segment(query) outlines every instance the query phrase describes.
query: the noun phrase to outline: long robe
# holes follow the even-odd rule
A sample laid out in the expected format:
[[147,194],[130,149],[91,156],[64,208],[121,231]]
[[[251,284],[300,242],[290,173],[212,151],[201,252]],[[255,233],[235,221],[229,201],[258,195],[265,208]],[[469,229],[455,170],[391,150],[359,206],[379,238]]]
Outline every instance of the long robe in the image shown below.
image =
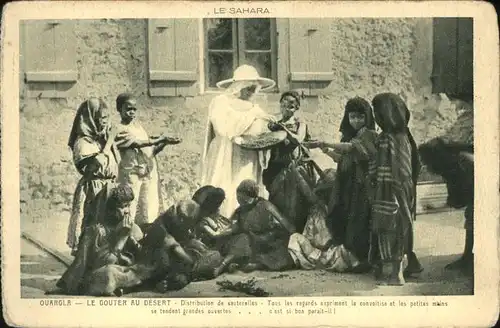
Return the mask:
[[89,205],[104,186],[115,179],[118,173],[117,163],[119,160],[119,154],[117,149],[112,145],[113,137],[108,129],[107,133],[98,132],[97,123],[104,110],[101,103],[101,108],[89,105],[89,101],[85,101],[80,105],[76,114],[69,138],[68,144],[73,154],[73,161],[81,177],[76,186],[73,198],[72,209],[68,227],[66,243],[75,253],[79,242],[81,234],[87,224],[84,219],[88,211]]
[[[311,204],[305,194],[312,191],[316,182],[315,171],[310,163],[303,163],[299,161],[304,155],[301,148],[295,144],[282,142],[271,149],[271,156],[267,167],[263,174],[264,182],[269,193],[269,200],[289,219],[294,223],[299,231],[302,231],[305,225]],[[294,117],[285,123],[286,128],[293,133],[298,133],[299,126],[306,123],[297,121]],[[304,193],[297,179],[300,179],[308,185],[301,186],[309,190]],[[305,140],[309,140],[310,136],[306,128],[306,133]]]
[[257,135],[267,131],[266,113],[257,105],[239,99],[233,96],[224,94],[213,99],[209,107],[209,114],[202,160],[202,166],[201,184],[222,188],[226,194],[226,198],[220,209],[220,214],[229,218],[237,207],[236,190],[241,181],[248,179],[254,180],[260,185],[260,196],[267,198],[267,192],[262,183],[262,172],[267,166],[269,158],[269,151],[258,151],[245,149],[233,143],[232,138],[242,135]]
[[377,135],[375,131],[364,128],[362,128],[354,138],[349,141],[353,146],[348,153],[343,154],[339,163],[335,183],[336,183],[333,204],[333,210],[331,214],[333,226],[332,229],[339,242],[356,255],[361,260],[367,259],[370,246],[370,219],[371,205],[369,201],[369,180],[367,180],[369,160],[376,155],[375,142]]
[[406,254],[413,257],[413,223],[416,213],[416,185],[421,166],[416,144],[408,128],[410,113],[405,103],[399,96],[389,93],[377,95],[373,100],[374,111],[377,124],[383,129],[376,142],[377,156],[370,164],[369,170],[373,185],[372,200],[372,240],[369,258],[373,262],[401,262]]

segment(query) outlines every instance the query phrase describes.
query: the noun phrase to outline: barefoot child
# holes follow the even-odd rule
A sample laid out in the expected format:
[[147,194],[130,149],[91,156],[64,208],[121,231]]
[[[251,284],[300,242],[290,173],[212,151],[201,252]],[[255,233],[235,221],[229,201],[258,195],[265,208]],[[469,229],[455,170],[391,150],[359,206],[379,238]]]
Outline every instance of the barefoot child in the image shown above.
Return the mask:
[[380,284],[401,285],[405,284],[405,278],[403,274],[403,261],[405,254],[408,258],[408,266],[405,270],[406,276],[415,273],[421,272],[422,268],[413,250],[413,223],[416,213],[416,185],[420,169],[420,162],[415,142],[408,128],[410,113],[405,103],[399,96],[389,93],[385,93],[375,96],[372,102],[376,122],[382,130],[377,140],[377,155],[370,165],[370,174],[373,186],[372,201],[372,242],[371,247],[372,263],[378,267],[376,274]]
[[136,119],[137,105],[137,101],[133,95],[127,93],[123,93],[118,96],[116,100],[116,106],[121,118],[121,123],[118,127],[118,134],[116,140],[116,144],[120,152],[121,159],[119,165],[118,182],[130,185],[136,196],[131,206],[131,213],[135,223],[145,229],[146,226],[156,219],[161,210],[159,177],[156,159],[156,155],[164,149],[167,144],[177,144],[182,141],[178,138],[169,137],[165,135],[154,138],[150,138],[147,132]]
[[376,156],[375,142],[377,135],[371,106],[364,98],[356,97],[349,100],[345,107],[344,117],[341,123],[340,130],[342,134],[341,143],[333,144],[323,144],[322,151],[338,162],[334,191],[329,202],[329,206],[331,211],[330,216],[333,222],[332,230],[336,238],[337,243],[342,244],[362,261],[367,261],[370,244],[369,224],[370,220],[370,207],[368,189],[368,162]]

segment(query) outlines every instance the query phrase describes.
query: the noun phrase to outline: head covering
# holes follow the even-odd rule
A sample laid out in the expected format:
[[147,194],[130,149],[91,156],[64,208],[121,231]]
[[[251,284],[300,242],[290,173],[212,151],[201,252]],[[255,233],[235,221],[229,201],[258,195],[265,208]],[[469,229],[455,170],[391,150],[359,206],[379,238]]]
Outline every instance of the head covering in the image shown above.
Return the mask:
[[365,115],[365,127],[371,130],[375,130],[375,123],[371,105],[363,98],[359,97],[355,97],[348,100],[346,104],[344,112],[344,116],[341,122],[340,129],[339,129],[342,134],[341,142],[347,142],[356,136],[357,131],[352,127],[349,121],[349,113],[353,112],[360,113]]
[[[376,184],[375,196],[373,208],[374,212],[374,220],[378,217],[390,215],[394,215],[393,211],[394,201],[393,197],[400,188],[400,184],[411,179],[413,186],[413,191],[416,195],[416,185],[421,166],[419,158],[417,146],[407,126],[410,118],[410,113],[404,101],[397,95],[390,93],[385,93],[375,96],[372,102],[377,124],[382,128],[382,132],[379,136],[377,141],[378,147],[378,152],[375,160],[370,162],[370,173],[375,180]],[[414,219],[416,213],[415,203],[413,204],[412,213]]]
[[244,194],[250,197],[256,198],[259,194],[259,188],[257,182],[253,180],[247,179],[241,182],[237,188],[237,192],[243,193]]
[[407,132],[410,118],[410,112],[405,103],[398,95],[391,93],[383,93],[374,97],[372,103],[376,122],[385,133],[394,133]]
[[193,195],[192,200],[199,204],[200,208],[210,214],[214,213],[218,210],[225,198],[225,193],[223,189],[215,187],[211,185],[207,185],[198,189]]
[[125,102],[131,99],[135,99],[134,95],[133,95],[130,93],[122,93],[116,97],[116,107],[117,111],[120,111],[121,108]]
[[253,85],[257,86],[259,91],[265,91],[270,89],[274,87],[276,83],[272,80],[267,78],[260,77],[257,71],[253,66],[247,65],[240,65],[234,72],[232,78],[221,81],[216,84],[218,88],[227,88],[227,92],[234,94],[247,87]]
[[68,141],[68,145],[72,150],[75,143],[78,138],[85,137],[98,141],[103,147],[105,143],[105,135],[98,125],[98,122],[105,110],[107,110],[107,105],[102,99],[93,97],[81,103],[77,110]]

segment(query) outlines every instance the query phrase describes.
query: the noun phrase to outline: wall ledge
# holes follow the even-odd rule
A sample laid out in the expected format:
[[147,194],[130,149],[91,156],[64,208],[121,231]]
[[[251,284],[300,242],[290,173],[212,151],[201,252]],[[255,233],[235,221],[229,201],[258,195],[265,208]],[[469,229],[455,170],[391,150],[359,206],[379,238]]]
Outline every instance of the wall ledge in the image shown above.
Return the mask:
[[34,82],[76,82],[78,78],[78,71],[67,70],[69,71],[29,71],[25,73],[25,78],[27,83]]

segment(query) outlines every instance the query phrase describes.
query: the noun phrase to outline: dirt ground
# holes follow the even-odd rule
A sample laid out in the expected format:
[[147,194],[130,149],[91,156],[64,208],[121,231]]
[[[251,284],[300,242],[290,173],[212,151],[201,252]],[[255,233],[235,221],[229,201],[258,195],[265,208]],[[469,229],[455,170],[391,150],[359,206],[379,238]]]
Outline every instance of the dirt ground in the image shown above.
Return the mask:
[[[473,295],[473,279],[458,272],[449,272],[444,270],[444,266],[459,256],[463,248],[463,211],[450,211],[437,214],[419,215],[415,226],[416,238],[416,251],[425,269],[419,278],[410,279],[404,287],[382,287],[376,285],[372,275],[341,274],[317,271],[257,272],[249,274],[239,272],[223,275],[214,280],[192,283],[180,291],[163,294],[148,292],[130,294],[126,297],[247,297],[244,293],[220,290],[216,282],[227,279],[234,282],[250,280],[253,276],[257,281],[256,286],[265,290],[271,297],[288,296],[376,296],[391,295],[395,296],[416,295]],[[23,298],[46,298],[45,291],[53,289],[57,280],[65,269],[64,265],[44,253],[25,240],[21,238],[21,294]],[[31,233],[45,243],[69,256],[69,252],[65,244],[65,236],[69,216],[69,212],[63,212],[43,222],[22,222],[23,231]],[[64,297],[51,295],[50,297]]]

